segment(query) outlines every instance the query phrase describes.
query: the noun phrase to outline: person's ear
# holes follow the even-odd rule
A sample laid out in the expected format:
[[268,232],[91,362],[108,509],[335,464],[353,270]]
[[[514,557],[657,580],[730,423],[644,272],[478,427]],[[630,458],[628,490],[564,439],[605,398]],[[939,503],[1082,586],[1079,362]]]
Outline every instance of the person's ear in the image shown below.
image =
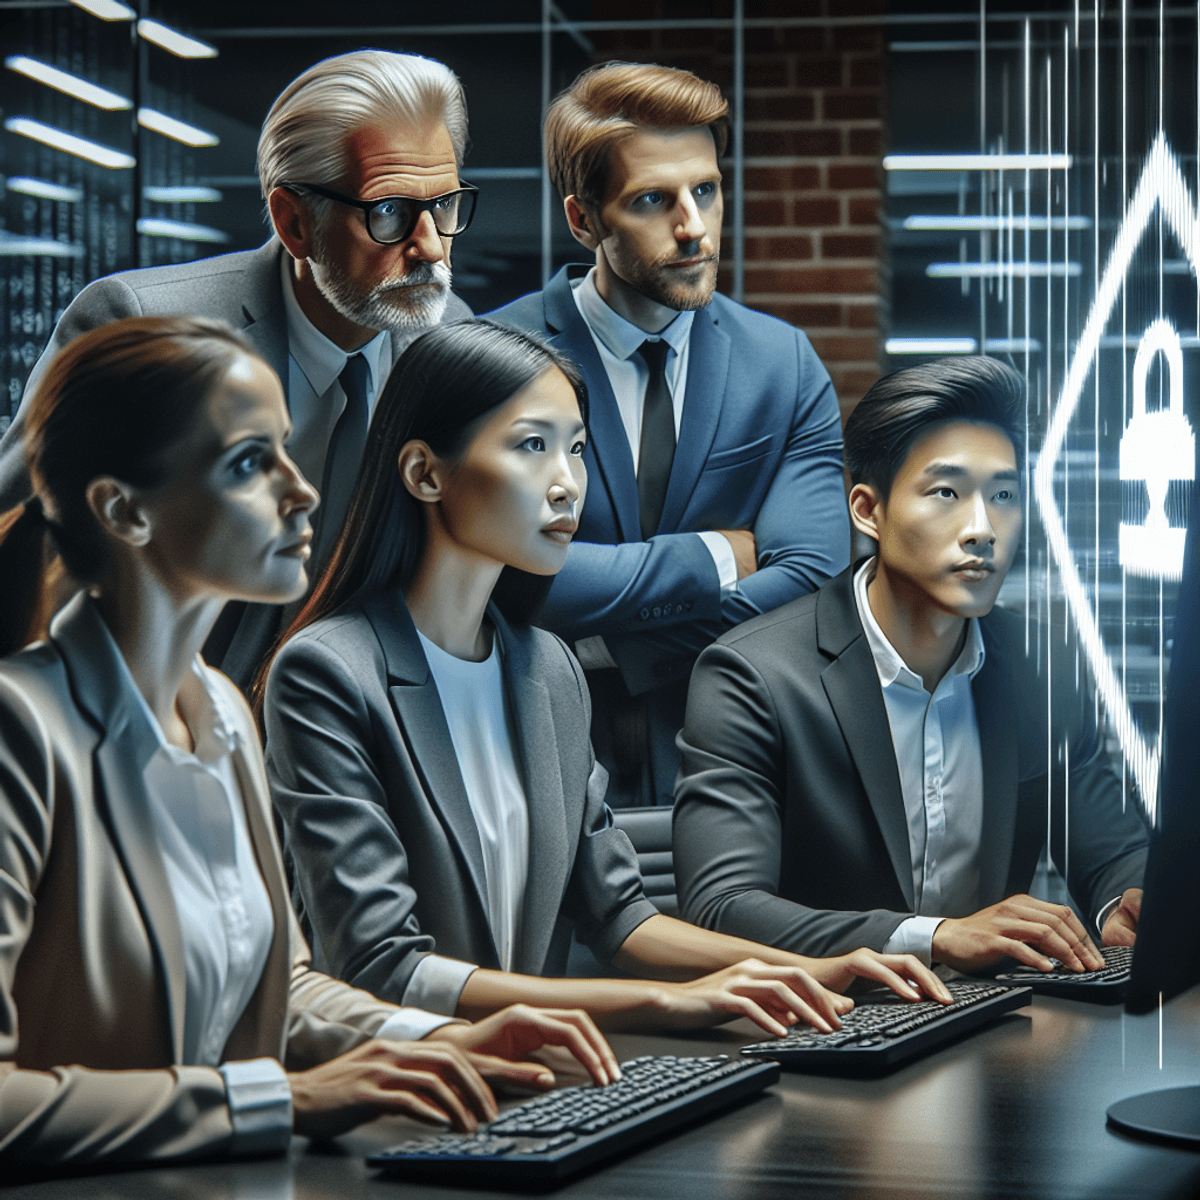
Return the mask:
[[603,234],[598,219],[582,202],[576,195],[570,195],[564,199],[564,210],[570,231],[577,241],[590,251],[595,251],[603,239]]
[[849,495],[849,508],[851,520],[856,529],[876,541],[879,541],[879,518],[884,514],[884,502],[874,488],[868,484],[858,483],[853,486]]
[[423,441],[416,440],[405,443],[398,456],[399,473],[404,487],[416,499],[424,503],[435,503],[442,498],[444,483],[444,464]]
[[85,497],[92,514],[106,533],[130,546],[143,547],[150,541],[152,532],[151,522],[137,492],[126,484],[110,476],[98,476],[86,486]]
[[273,227],[283,246],[294,259],[304,261],[311,255],[313,246],[314,220],[305,199],[285,187],[276,187],[269,193],[268,204]]

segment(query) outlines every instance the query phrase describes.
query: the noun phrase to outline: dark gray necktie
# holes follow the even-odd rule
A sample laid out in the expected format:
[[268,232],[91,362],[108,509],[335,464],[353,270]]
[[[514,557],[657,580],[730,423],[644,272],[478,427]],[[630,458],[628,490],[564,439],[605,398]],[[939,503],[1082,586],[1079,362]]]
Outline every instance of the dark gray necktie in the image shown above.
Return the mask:
[[367,394],[369,367],[363,354],[357,353],[349,358],[339,378],[346,397],[346,405],[334,429],[326,455],[321,491],[322,501],[319,511],[319,531],[315,559],[322,563],[326,561],[344,524],[365,448],[369,421]]
[[641,532],[644,539],[650,538],[657,531],[664,505],[676,445],[673,405],[665,374],[666,359],[670,348],[667,342],[646,340],[637,351],[650,369],[643,408],[637,478]]

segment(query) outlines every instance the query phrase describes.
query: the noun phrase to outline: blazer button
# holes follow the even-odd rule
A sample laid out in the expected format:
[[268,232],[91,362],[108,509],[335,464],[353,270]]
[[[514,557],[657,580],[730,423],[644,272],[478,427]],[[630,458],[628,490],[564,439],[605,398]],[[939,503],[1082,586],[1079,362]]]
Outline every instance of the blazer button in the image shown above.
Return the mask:
[[650,611],[648,607],[644,607],[640,610],[639,617],[643,620],[647,620],[650,616]]
[[684,607],[682,603],[676,604],[675,611],[676,615],[680,615],[684,611]]
[[662,610],[660,606],[654,606],[652,612],[653,618],[658,618],[662,616]]

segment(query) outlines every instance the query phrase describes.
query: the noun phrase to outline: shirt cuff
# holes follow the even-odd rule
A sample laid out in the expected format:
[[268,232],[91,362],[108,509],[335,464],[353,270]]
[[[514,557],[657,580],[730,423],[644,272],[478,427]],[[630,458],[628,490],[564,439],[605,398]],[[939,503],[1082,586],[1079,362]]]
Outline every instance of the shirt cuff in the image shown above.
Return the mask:
[[735,589],[738,583],[738,571],[736,559],[731,543],[721,533],[714,531],[705,531],[697,533],[708,550],[717,569],[722,596]]
[[435,954],[429,954],[421,959],[411,976],[402,998],[404,1004],[414,1006],[429,1013],[452,1017],[457,1009],[462,990],[471,974],[477,969],[476,965]]
[[610,668],[616,668],[617,664],[612,657],[602,636],[594,636],[577,640],[574,647],[576,656],[584,670],[592,670]]
[[924,916],[913,916],[902,921],[883,946],[882,952],[887,954],[904,953],[915,955],[926,967],[931,966],[932,941],[935,930],[944,918]]
[[1112,899],[1102,907],[1097,915],[1095,922],[1097,931],[1102,937],[1104,923],[1111,915],[1115,908],[1121,901],[1123,895],[1118,895]]
[[290,1084],[280,1063],[270,1057],[251,1060],[225,1063],[218,1068],[224,1077],[233,1131],[230,1153],[236,1156],[273,1154],[285,1152],[291,1138],[293,1119]]

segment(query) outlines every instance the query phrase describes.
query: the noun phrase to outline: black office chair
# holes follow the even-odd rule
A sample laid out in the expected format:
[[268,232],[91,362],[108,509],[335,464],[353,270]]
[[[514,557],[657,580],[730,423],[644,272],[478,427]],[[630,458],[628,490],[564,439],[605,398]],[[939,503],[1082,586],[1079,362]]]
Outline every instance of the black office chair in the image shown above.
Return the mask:
[[627,834],[637,854],[647,898],[665,915],[678,917],[679,911],[672,853],[672,806],[652,806],[646,807],[616,809],[613,813],[615,826]]

